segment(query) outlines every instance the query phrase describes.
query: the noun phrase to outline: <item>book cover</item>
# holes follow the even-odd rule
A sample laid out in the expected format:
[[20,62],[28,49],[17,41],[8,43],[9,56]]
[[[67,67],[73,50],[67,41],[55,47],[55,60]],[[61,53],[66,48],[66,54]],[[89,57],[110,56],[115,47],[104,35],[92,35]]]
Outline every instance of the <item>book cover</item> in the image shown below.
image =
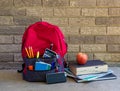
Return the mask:
[[100,60],[90,60],[88,61],[87,62],[87,63],[83,65],[81,65],[76,62],[71,62],[69,63],[69,67],[73,74],[75,75],[88,74],[93,73],[106,72],[108,71],[108,67],[107,63],[104,62]]

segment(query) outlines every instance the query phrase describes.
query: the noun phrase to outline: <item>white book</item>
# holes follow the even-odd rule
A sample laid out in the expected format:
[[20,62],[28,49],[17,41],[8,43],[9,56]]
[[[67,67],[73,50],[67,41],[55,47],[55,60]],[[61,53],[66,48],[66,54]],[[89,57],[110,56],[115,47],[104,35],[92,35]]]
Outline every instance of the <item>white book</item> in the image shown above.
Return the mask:
[[90,60],[88,61],[87,62],[87,63],[83,65],[77,64],[77,62],[71,62],[69,63],[69,67],[71,71],[74,75],[78,75],[87,74],[94,73],[107,72],[108,70],[108,65],[104,62],[100,60]]

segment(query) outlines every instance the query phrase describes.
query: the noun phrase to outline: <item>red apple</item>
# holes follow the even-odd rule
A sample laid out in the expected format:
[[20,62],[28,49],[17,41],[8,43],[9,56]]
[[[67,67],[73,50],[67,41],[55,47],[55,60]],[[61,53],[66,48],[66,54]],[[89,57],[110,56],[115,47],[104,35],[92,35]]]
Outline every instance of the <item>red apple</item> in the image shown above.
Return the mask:
[[85,64],[87,62],[88,58],[87,54],[83,53],[78,53],[76,57],[76,60],[78,64]]

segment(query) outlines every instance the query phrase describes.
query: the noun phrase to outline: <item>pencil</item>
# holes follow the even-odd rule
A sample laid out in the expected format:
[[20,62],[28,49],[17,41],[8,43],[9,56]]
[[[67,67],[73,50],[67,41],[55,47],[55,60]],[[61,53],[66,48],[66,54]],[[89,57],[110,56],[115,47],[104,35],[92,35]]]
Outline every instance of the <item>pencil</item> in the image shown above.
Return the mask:
[[30,58],[32,58],[31,50],[30,45],[28,48],[29,52],[28,50]]
[[26,47],[25,46],[25,50],[27,54],[28,58],[30,58],[29,52],[28,51]]
[[31,51],[31,55],[33,59],[34,57],[34,55],[32,47],[30,47]]

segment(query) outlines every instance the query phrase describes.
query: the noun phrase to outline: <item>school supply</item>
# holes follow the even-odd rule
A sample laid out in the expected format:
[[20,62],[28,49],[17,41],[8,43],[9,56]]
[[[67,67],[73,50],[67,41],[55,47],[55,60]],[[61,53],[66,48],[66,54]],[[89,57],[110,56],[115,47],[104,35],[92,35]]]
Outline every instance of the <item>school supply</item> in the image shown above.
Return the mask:
[[64,72],[59,72],[57,73],[47,73],[46,76],[46,82],[49,84],[57,83],[66,82],[66,77]]
[[69,68],[66,68],[65,71],[67,76],[73,78],[77,83],[84,82],[98,81],[106,80],[110,80],[117,79],[117,78],[113,71],[110,69],[106,72],[103,72],[91,74],[81,75],[77,75],[77,76],[72,73]]
[[[46,81],[46,74],[49,73],[55,73],[56,75],[60,73],[58,72],[63,72],[64,75],[64,68],[66,61],[65,63],[64,57],[67,51],[67,44],[66,44],[64,36],[58,26],[50,24],[50,23],[45,22],[41,21],[43,22],[37,22],[29,26],[24,33],[22,39],[22,46],[21,50],[22,56],[24,62],[23,73],[23,78],[24,80],[33,82],[36,81]],[[32,65],[33,69],[31,71],[31,67]]]
[[33,50],[31,46],[30,45],[27,49],[25,46],[25,50],[28,58],[34,58]]
[[100,60],[88,60],[86,64],[82,65],[78,64],[75,62],[70,62],[69,65],[70,70],[76,75],[79,75],[93,73],[106,72],[108,71],[108,65],[104,62]]
[[40,54],[38,50],[36,58],[38,59],[40,55]]
[[116,75],[113,73],[105,72],[107,73],[101,73],[95,74],[92,76],[91,74],[89,78],[89,76],[85,78],[81,79],[79,77],[74,79],[75,81],[79,83],[80,82],[86,82],[97,81],[110,80],[117,79]]
[[43,53],[43,58],[46,58],[57,57],[57,53],[47,48],[46,47],[44,54]]
[[28,71],[29,70],[33,71],[34,70],[33,65],[29,65],[28,67]]
[[41,71],[50,70],[51,68],[51,64],[50,64],[43,62],[39,61],[41,62],[35,62],[35,71]]

